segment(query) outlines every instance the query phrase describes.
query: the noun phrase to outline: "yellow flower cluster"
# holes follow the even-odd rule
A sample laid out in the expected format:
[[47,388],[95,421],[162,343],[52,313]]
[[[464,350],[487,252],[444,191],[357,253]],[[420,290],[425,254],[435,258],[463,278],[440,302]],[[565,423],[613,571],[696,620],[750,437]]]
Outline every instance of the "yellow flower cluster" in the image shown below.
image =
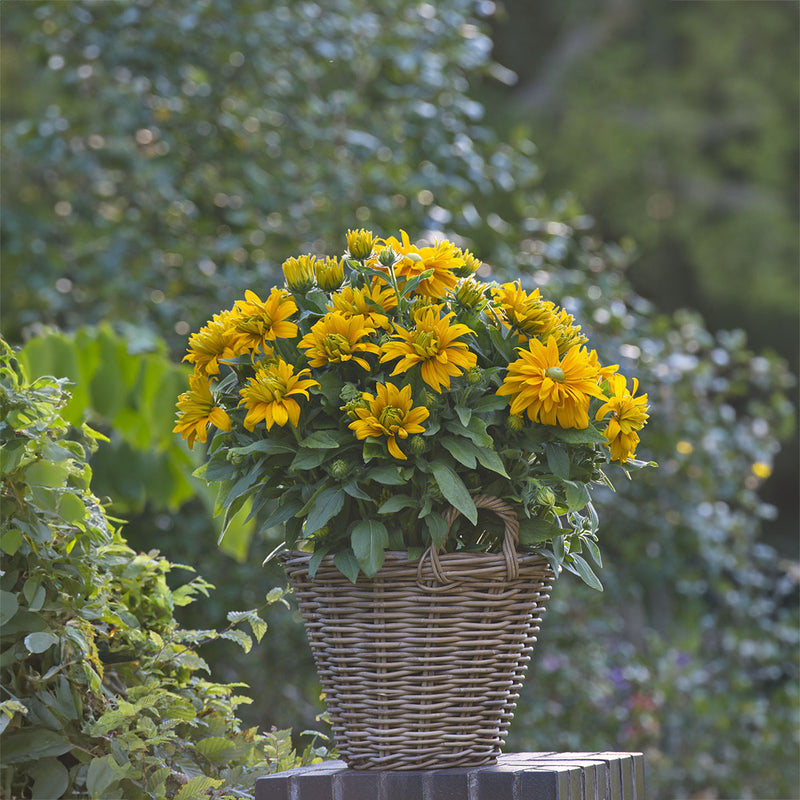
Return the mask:
[[[320,392],[323,371],[335,370],[355,382],[369,376],[370,383],[344,406],[351,421],[348,426],[358,439],[382,438],[394,459],[407,459],[400,445],[411,434],[423,432],[429,409],[413,405],[409,374],[438,395],[451,390],[451,382],[469,372],[468,386],[477,382],[485,369],[501,368],[502,380],[495,393],[508,398],[510,414],[516,419],[526,414],[531,422],[565,428],[588,428],[591,398],[597,398],[595,417],[606,420],[605,432],[612,458],[624,462],[634,455],[647,415],[647,395],[636,396],[636,380],[631,393],[616,366],[602,367],[595,352],[585,349],[586,338],[567,311],[514,283],[486,286],[472,276],[482,265],[472,254],[443,239],[430,246],[414,246],[406,233],[380,240],[367,230],[348,231],[346,252],[340,258],[295,257],[283,262],[287,289],[273,288],[264,300],[251,290],[229,310],[219,313],[191,338],[185,360],[195,367],[188,391],[179,397],[176,427],[192,448],[195,441],[205,442],[209,425],[228,432],[234,410],[243,408],[242,426],[250,432],[262,421],[267,428],[300,425],[303,401]],[[498,337],[517,353],[501,363],[490,343]],[[226,363],[236,374],[237,381],[221,381],[221,368]],[[385,378],[406,377],[398,386]]]

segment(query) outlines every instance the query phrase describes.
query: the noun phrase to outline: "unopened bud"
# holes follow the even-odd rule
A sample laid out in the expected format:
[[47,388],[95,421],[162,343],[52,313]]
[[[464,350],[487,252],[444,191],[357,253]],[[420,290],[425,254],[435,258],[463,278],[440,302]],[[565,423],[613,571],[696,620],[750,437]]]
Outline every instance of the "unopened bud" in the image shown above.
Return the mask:
[[396,259],[396,255],[394,251],[389,247],[385,247],[387,248],[382,249],[379,255],[378,259],[380,264],[385,267],[390,267],[394,264]]
[[426,450],[426,443],[423,437],[419,435],[415,435],[410,438],[408,450],[413,455],[420,455]]
[[332,477],[339,479],[346,477],[349,471],[349,466],[343,459],[338,459],[330,466],[330,473]]
[[305,255],[297,258],[292,257],[286,260],[282,266],[287,285],[291,291],[303,294],[308,291],[314,286],[315,280],[315,256],[309,255]]
[[537,500],[539,504],[549,507],[555,505],[556,500],[554,492],[548,487],[540,487],[537,492]]
[[520,432],[523,428],[523,420],[521,416],[517,415],[509,415],[506,423],[509,430],[515,432]]
[[364,229],[348,230],[346,235],[347,251],[351,258],[361,261],[366,259],[372,254],[375,238],[373,233]]
[[483,377],[483,370],[477,366],[473,366],[467,371],[465,376],[468,384],[474,385],[480,383]]
[[319,287],[325,291],[332,292],[338,290],[344,280],[343,260],[327,257],[316,265],[316,277]]

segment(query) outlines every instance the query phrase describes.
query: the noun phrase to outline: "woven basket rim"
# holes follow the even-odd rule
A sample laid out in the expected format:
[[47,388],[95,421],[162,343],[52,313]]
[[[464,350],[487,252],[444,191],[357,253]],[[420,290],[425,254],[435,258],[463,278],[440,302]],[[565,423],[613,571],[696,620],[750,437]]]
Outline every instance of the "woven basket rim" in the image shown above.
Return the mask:
[[[460,560],[461,557],[482,558],[488,561],[500,559],[506,561],[502,552],[466,551],[456,551],[438,554],[440,559],[455,560]],[[385,561],[391,561],[402,562],[415,565],[419,562],[421,556],[413,559],[409,558],[408,551],[404,550],[384,550]],[[277,560],[282,561],[290,558],[310,560],[314,554],[296,550],[284,550],[275,556]],[[548,563],[547,559],[540,554],[523,552],[516,553],[518,559],[526,562],[533,561],[540,561],[544,563]],[[328,566],[334,564],[334,554],[327,554],[321,560],[320,564]]]

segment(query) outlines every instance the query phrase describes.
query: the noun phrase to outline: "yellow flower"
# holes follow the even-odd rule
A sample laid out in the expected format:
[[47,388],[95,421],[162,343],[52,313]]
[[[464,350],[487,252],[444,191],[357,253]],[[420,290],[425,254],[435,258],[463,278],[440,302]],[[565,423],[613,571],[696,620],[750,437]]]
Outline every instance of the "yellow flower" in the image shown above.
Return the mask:
[[556,339],[551,336],[545,345],[537,339],[530,339],[527,350],[520,348],[520,357],[509,365],[507,374],[502,385],[497,391],[497,395],[512,395],[510,414],[518,415],[526,410],[530,421],[567,428],[587,428],[589,423],[588,414],[590,396],[604,397],[598,385],[599,371],[586,351],[577,346],[572,347],[561,359],[559,355]]
[[374,246],[375,238],[373,233],[364,229],[348,230],[346,236],[347,253],[352,258],[356,260],[364,260],[370,257]]
[[541,299],[538,288],[529,294],[521,288],[520,284],[516,282],[492,288],[492,294],[501,312],[500,319],[510,327],[516,327],[518,331],[529,336],[541,334],[554,326],[554,315],[555,303]]
[[231,311],[224,311],[217,315],[196,333],[192,334],[189,340],[188,352],[183,360],[194,364],[195,374],[209,378],[220,373],[219,359],[233,358],[234,352],[230,343],[230,328]]
[[365,324],[375,328],[380,328],[391,331],[391,325],[388,316],[380,311],[388,311],[396,307],[397,303],[396,294],[391,287],[387,288],[378,282],[373,282],[372,286],[354,289],[350,286],[343,287],[341,292],[331,295],[331,304],[326,308],[340,312],[347,318],[358,314],[365,318]]
[[330,363],[344,362],[353,360],[366,370],[370,369],[369,363],[357,354],[380,354],[380,349],[375,343],[360,341],[374,332],[374,328],[366,324],[365,317],[361,315],[347,317],[339,311],[331,311],[311,327],[311,331],[301,339],[298,346],[304,349],[311,366],[320,367]]
[[619,373],[609,378],[611,394],[596,413],[596,419],[600,420],[608,413],[612,414],[604,433],[609,443],[612,459],[623,463],[633,456],[639,441],[638,431],[643,428],[648,418],[647,409],[647,394],[635,397],[639,382],[633,378],[633,392],[628,393],[625,377]]
[[327,257],[322,261],[316,264],[316,272],[317,282],[320,288],[328,292],[332,292],[338,290],[344,280],[344,276],[343,261],[339,259]]
[[418,311],[414,316],[416,327],[410,331],[396,325],[393,340],[383,345],[381,363],[400,358],[391,375],[399,375],[419,363],[423,380],[439,394],[442,387],[450,389],[450,376],[458,376],[464,371],[476,365],[476,355],[470,352],[466,343],[455,340],[474,331],[462,323],[450,324],[450,318],[454,316],[453,312],[439,317],[440,306],[429,306]]
[[461,306],[479,311],[486,307],[487,301],[484,293],[485,285],[471,278],[461,281],[455,291],[455,298]]
[[282,268],[287,285],[291,290],[302,294],[309,291],[315,285],[315,267],[316,257],[312,255],[304,255],[296,258],[292,257],[288,259],[283,263]]
[[178,414],[173,432],[181,433],[191,450],[196,439],[203,443],[207,441],[207,428],[210,423],[223,431],[230,431],[231,427],[230,419],[225,411],[217,405],[211,393],[209,381],[202,376],[196,374],[189,377],[190,390],[180,395],[177,402]]
[[257,423],[264,420],[268,431],[275,424],[281,427],[289,421],[297,428],[301,408],[292,395],[303,395],[309,400],[308,388],[320,385],[317,381],[307,378],[310,374],[310,369],[302,369],[295,376],[293,366],[280,359],[267,362],[257,369],[256,373],[240,391],[241,400],[239,405],[245,405],[247,412],[243,426],[251,432]]
[[393,237],[386,239],[383,243],[394,250],[400,257],[394,268],[397,275],[407,280],[417,276],[428,270],[433,270],[433,274],[419,283],[415,293],[441,300],[448,291],[456,286],[458,279],[457,271],[465,265],[465,258],[458,248],[446,240],[439,241],[432,247],[417,247],[411,244],[407,232],[400,230],[402,242]]
[[469,250],[459,251],[465,263],[455,271],[458,277],[464,278],[472,276],[482,265],[482,262],[473,255]]
[[408,460],[397,443],[397,438],[405,439],[411,434],[424,432],[424,428],[420,423],[429,417],[429,410],[423,407],[413,407],[410,385],[400,389],[389,381],[385,384],[377,383],[375,396],[365,392],[362,397],[368,404],[367,408],[356,408],[355,413],[360,417],[348,426],[354,431],[358,439],[386,436],[388,449],[392,456],[401,460]]
[[231,319],[232,324],[231,339],[233,348],[236,353],[255,352],[260,348],[266,353],[266,342],[282,338],[292,338],[298,334],[298,326],[287,319],[299,309],[290,294],[284,290],[273,288],[267,300],[263,301],[252,291],[246,289],[244,301],[237,301]]

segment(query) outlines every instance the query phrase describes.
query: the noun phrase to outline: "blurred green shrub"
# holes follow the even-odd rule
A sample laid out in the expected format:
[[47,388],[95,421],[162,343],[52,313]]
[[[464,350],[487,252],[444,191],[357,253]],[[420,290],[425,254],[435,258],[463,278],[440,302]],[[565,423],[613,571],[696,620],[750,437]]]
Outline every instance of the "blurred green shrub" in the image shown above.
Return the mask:
[[[199,576],[171,590],[166,577],[178,567],[154,552],[137,554],[113,526],[90,488],[91,470],[86,461],[99,436],[85,425],[79,434],[59,413],[70,401],[62,381],[44,377],[29,383],[19,370],[6,343],[0,339],[0,473],[2,480],[0,539],[3,561],[0,594],[2,621],[0,668],[0,783],[4,797],[51,799],[64,796],[146,798],[252,797],[254,777],[301,763],[293,751],[289,730],[264,733],[243,726],[235,710],[250,699],[240,694],[241,684],[221,684],[201,675],[209,669],[197,649],[205,642],[228,638],[249,651],[253,638],[240,628],[245,621],[259,641],[268,627],[256,610],[231,613],[225,630],[186,630],[177,623],[173,612],[214,588]],[[270,594],[263,606],[282,598],[279,590]],[[317,753],[309,748],[303,758],[312,759]]]

